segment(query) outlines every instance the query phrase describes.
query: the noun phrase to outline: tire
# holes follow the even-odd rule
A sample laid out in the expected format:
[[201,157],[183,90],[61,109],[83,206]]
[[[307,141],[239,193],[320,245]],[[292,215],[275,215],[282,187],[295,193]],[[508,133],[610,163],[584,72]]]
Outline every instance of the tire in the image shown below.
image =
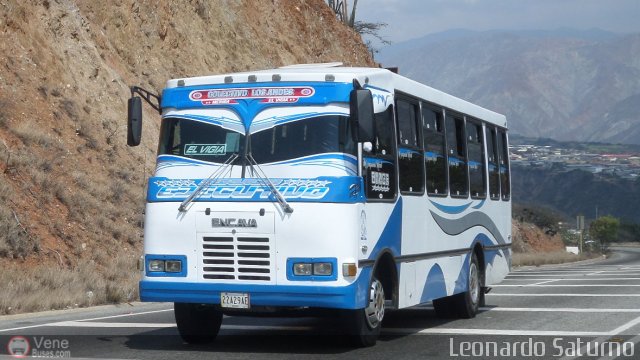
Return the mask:
[[374,276],[370,284],[369,295],[369,299],[366,309],[346,310],[345,319],[347,322],[347,329],[351,329],[348,334],[352,344],[358,347],[369,347],[375,345],[379,336],[382,322],[384,318],[385,308],[385,296],[382,283]]
[[186,343],[193,344],[198,344],[209,343],[215,340],[220,328],[223,316],[222,312],[212,305],[184,303],[174,303],[174,314],[179,333],[182,338]]
[[483,286],[482,281],[484,277],[481,272],[477,257],[474,251],[469,264],[468,275],[468,289],[466,292],[456,295],[455,303],[456,303],[455,307],[457,314],[460,318],[474,318],[478,312],[479,307],[481,302],[483,302]]
[[434,300],[433,304],[437,317],[446,319],[455,318],[473,318],[478,312],[479,307],[484,305],[484,290],[483,283],[484,275],[480,273],[480,268],[478,263],[477,256],[473,253],[469,264],[468,273],[468,290],[462,293]]

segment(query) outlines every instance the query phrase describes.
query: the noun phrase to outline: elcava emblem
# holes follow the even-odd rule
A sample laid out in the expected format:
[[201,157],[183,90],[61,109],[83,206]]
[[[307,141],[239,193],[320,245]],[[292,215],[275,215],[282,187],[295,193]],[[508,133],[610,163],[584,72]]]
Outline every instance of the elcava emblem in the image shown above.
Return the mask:
[[238,219],[234,218],[212,218],[212,227],[240,227],[253,228],[257,228],[257,220],[250,218],[246,219],[242,218]]

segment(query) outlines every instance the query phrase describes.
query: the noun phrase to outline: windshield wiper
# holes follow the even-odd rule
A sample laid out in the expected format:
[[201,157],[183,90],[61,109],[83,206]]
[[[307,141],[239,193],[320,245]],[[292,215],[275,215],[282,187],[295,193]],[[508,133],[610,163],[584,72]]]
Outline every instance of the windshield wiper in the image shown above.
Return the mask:
[[183,201],[180,205],[178,210],[181,212],[185,212],[187,207],[203,189],[226,173],[227,168],[230,168],[233,163],[239,156],[237,153],[234,153],[217,169],[206,179],[201,182],[190,196]]
[[290,206],[282,195],[273,184],[269,178],[262,169],[253,157],[251,153],[247,153],[246,157],[249,161],[249,166],[254,174],[269,188],[282,208],[285,213],[293,213],[293,208]]

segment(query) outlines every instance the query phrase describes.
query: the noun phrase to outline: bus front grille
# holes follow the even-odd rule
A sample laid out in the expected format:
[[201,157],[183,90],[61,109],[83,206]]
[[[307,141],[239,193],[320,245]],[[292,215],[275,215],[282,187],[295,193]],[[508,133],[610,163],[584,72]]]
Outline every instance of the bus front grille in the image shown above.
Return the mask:
[[271,282],[274,277],[273,255],[274,251],[272,242],[269,237],[234,235],[225,234],[224,236],[202,236],[202,262],[201,266],[203,279],[212,280],[225,280],[261,282]]

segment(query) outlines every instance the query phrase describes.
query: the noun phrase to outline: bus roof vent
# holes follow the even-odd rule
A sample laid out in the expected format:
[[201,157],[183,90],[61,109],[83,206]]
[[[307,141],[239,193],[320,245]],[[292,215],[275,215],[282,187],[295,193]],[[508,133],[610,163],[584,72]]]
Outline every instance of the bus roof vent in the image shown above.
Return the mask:
[[320,63],[302,64],[298,64],[283,66],[279,68],[281,69],[301,69],[320,68],[324,68],[339,67],[345,65],[341,62],[329,62],[327,63]]

